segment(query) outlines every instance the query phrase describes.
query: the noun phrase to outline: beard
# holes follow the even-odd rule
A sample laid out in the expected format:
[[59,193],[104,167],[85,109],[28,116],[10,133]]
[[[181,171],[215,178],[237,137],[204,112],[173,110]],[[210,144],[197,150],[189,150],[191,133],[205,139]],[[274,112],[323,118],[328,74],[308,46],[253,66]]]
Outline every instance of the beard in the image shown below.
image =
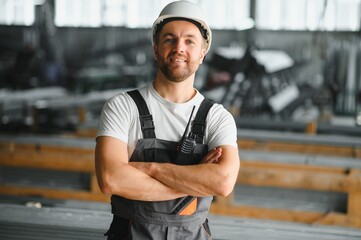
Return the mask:
[[[192,75],[195,73],[198,68],[198,64],[193,63],[187,58],[183,55],[176,54],[172,54],[166,59],[159,59],[158,62],[158,66],[160,70],[163,74],[169,81],[176,82],[181,82],[187,79]],[[184,65],[173,64],[173,59],[177,57],[179,57],[182,59],[186,59],[186,60]]]

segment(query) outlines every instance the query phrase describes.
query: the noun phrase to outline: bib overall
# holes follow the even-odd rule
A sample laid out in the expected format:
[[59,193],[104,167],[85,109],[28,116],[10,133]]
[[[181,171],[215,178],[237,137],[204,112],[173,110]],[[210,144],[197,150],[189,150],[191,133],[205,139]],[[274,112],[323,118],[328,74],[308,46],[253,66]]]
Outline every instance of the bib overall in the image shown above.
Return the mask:
[[[107,233],[108,240],[179,240],[183,239],[192,240],[201,240],[212,239],[208,225],[207,215],[212,200],[212,196],[206,197],[194,197],[190,196],[164,201],[156,201],[150,202],[146,201],[130,200],[113,194],[111,201],[113,220]],[[195,141],[191,150],[192,154],[185,154],[179,151],[179,142],[175,142],[157,139],[155,135],[152,117],[143,98],[137,90],[127,92],[134,100],[138,108],[143,135],[143,139],[139,139],[132,155],[130,161],[150,162],[171,163],[179,165],[187,165],[198,164],[208,152],[208,146],[203,144],[203,140],[205,128],[205,120],[212,103],[204,98],[192,123],[190,134]]]

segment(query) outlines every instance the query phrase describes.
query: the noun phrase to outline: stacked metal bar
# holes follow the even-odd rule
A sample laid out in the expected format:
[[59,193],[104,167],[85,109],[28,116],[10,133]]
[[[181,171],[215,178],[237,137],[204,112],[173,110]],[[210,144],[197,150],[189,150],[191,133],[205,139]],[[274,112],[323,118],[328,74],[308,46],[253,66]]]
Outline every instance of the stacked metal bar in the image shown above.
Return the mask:
[[346,146],[361,147],[361,139],[360,135],[358,136],[348,136],[335,134],[313,135],[287,132],[260,130],[238,129],[237,135],[239,139],[249,139],[263,141],[276,141],[292,143],[320,144],[321,145]]
[[87,200],[107,201],[109,197],[101,193],[98,188],[95,175],[94,164],[94,155],[95,139],[90,139],[80,138],[43,135],[16,135],[0,135],[0,152],[2,157],[0,159],[0,192],[3,194],[27,196],[34,195],[52,198],[66,199],[71,198]]
[[[236,120],[237,125],[241,131],[249,129],[255,129],[267,131],[288,131],[302,133],[307,128],[308,122],[303,122],[282,120],[271,120],[269,119],[255,118],[237,117]],[[317,125],[317,129],[314,130],[319,134],[335,134],[353,136],[361,136],[361,128],[351,124],[343,124],[343,125],[335,123],[321,122],[315,122]]]
[[361,228],[360,190],[359,183],[361,176],[361,138],[357,136],[333,135],[315,135],[285,132],[238,129],[238,137],[239,153],[241,165],[234,194],[226,199],[217,199],[213,209],[217,213],[246,217],[262,218],[278,220],[346,226]]
[[[214,213],[229,214],[245,217],[254,217],[311,223],[316,221],[329,213],[342,213],[342,216],[331,214],[331,218],[325,218],[324,224],[346,225],[352,220],[358,221],[359,217],[354,215],[359,212],[356,205],[349,205],[357,202],[358,187],[356,186],[358,175],[357,170],[361,169],[361,163],[356,155],[361,143],[361,139],[356,137],[334,136],[311,136],[304,134],[279,133],[263,131],[247,130],[239,132],[240,141],[249,140],[250,144],[241,145],[240,150],[241,168],[234,194],[233,202],[238,203],[243,207],[227,205],[216,208]],[[88,200],[104,200],[103,196],[97,189],[93,166],[94,159],[93,154],[95,143],[93,138],[79,138],[42,135],[0,135],[0,149],[3,155],[0,161],[0,184],[5,187],[1,190],[2,194],[25,195],[32,195],[36,194],[44,197],[69,198]],[[309,152],[288,152],[287,144],[297,144],[297,149],[307,150],[307,145],[312,147]],[[333,149],[344,147],[339,152],[339,156],[330,156]],[[269,211],[265,214],[264,208],[273,210],[286,209],[291,211]],[[353,211],[349,210],[349,206],[354,207]],[[323,151],[322,156],[316,153]],[[360,226],[356,223],[351,226]],[[253,205],[259,209],[252,208]],[[339,222],[340,217],[344,219]]]
[[36,89],[13,91],[0,91],[0,130],[11,132],[28,131],[30,128],[32,132],[43,133],[49,133],[67,131],[73,131],[84,124],[91,124],[95,129],[96,123],[100,115],[101,110],[106,100],[115,95],[129,89],[114,89],[105,91],[91,92],[84,94],[74,95],[67,92],[64,88],[58,87],[49,87]]
[[351,157],[344,157],[340,156],[338,157],[332,156],[328,156],[312,154],[306,154],[285,152],[275,151],[269,151],[247,150],[240,150],[239,154],[241,161],[251,161],[260,162],[265,161],[275,163],[282,163],[302,165],[315,166],[319,166],[336,167],[361,169],[361,162],[359,158]]
[[[88,209],[60,208],[47,208],[49,207],[39,208],[28,207],[17,205],[0,204],[0,239],[15,240],[46,240],[50,239],[61,240],[65,239],[76,240],[106,239],[103,235],[107,229],[111,220],[110,212]],[[210,225],[214,240],[220,240],[250,239],[255,240],[307,240],[311,239],[324,240],[355,240],[361,238],[361,231],[355,229],[335,227],[330,227],[270,221],[239,218],[225,217],[210,215]]]

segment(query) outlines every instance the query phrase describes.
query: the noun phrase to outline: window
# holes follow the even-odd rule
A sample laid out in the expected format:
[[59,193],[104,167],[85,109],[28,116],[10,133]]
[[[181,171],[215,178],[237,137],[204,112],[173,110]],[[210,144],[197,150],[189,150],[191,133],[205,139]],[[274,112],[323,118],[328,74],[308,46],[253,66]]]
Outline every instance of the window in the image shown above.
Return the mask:
[[[303,30],[356,31],[360,30],[361,8],[361,0],[255,0],[256,4],[255,23],[257,29],[278,30]],[[174,0],[77,0],[55,0],[55,26],[84,27],[121,26],[132,28],[149,28],[163,7]],[[250,5],[252,0],[189,0],[199,4],[206,13],[211,29],[245,29],[253,27],[254,22],[250,17]],[[35,23],[35,6],[44,3],[45,0],[0,0],[0,24],[7,25],[22,25],[29,26]]]
[[83,27],[97,27],[101,26],[101,0],[57,0],[55,3],[55,25],[58,26]]
[[[206,13],[207,18],[209,22],[210,27],[214,29],[247,29],[253,27],[253,20],[250,19],[250,0],[208,0],[206,1],[198,1],[200,6]],[[192,2],[197,2],[196,0]]]
[[282,30],[309,30],[350,31],[358,31],[360,28],[360,18],[361,0],[257,0],[256,5],[256,27],[259,29]]
[[[56,0],[55,9],[55,25],[60,26],[87,27],[112,26],[121,26],[133,28],[150,28],[162,8],[173,0],[84,0]],[[205,12],[208,18],[210,26],[215,29],[242,29],[252,27],[254,22],[249,19],[250,0],[219,0],[195,1],[192,2],[198,3]]]
[[29,26],[33,24],[35,20],[35,5],[36,1],[34,0],[0,0],[0,24],[5,25],[22,25]]

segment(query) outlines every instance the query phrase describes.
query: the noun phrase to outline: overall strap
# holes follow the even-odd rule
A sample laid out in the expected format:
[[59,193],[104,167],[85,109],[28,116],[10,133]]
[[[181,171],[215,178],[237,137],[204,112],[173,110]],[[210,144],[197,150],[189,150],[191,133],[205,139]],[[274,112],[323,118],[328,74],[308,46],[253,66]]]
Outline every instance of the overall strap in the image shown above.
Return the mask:
[[213,106],[213,102],[205,98],[202,102],[193,121],[192,125],[191,132],[196,135],[196,143],[201,144],[203,144],[203,138],[205,134],[206,118],[210,108]]
[[151,138],[155,138],[155,136],[154,125],[152,116],[149,111],[145,101],[143,97],[141,95],[138,90],[131,90],[133,91],[128,91],[127,94],[130,95],[136,104],[138,109],[142,132],[143,132],[143,137],[144,139]]
[[[205,98],[202,102],[192,123],[191,134],[196,136],[195,139],[197,144],[203,144],[203,139],[205,134],[206,120],[207,115],[210,109],[213,105],[213,102]],[[171,214],[184,215],[190,215],[194,214],[197,210],[198,202],[198,197],[190,196],[186,196],[178,205],[172,212]]]

